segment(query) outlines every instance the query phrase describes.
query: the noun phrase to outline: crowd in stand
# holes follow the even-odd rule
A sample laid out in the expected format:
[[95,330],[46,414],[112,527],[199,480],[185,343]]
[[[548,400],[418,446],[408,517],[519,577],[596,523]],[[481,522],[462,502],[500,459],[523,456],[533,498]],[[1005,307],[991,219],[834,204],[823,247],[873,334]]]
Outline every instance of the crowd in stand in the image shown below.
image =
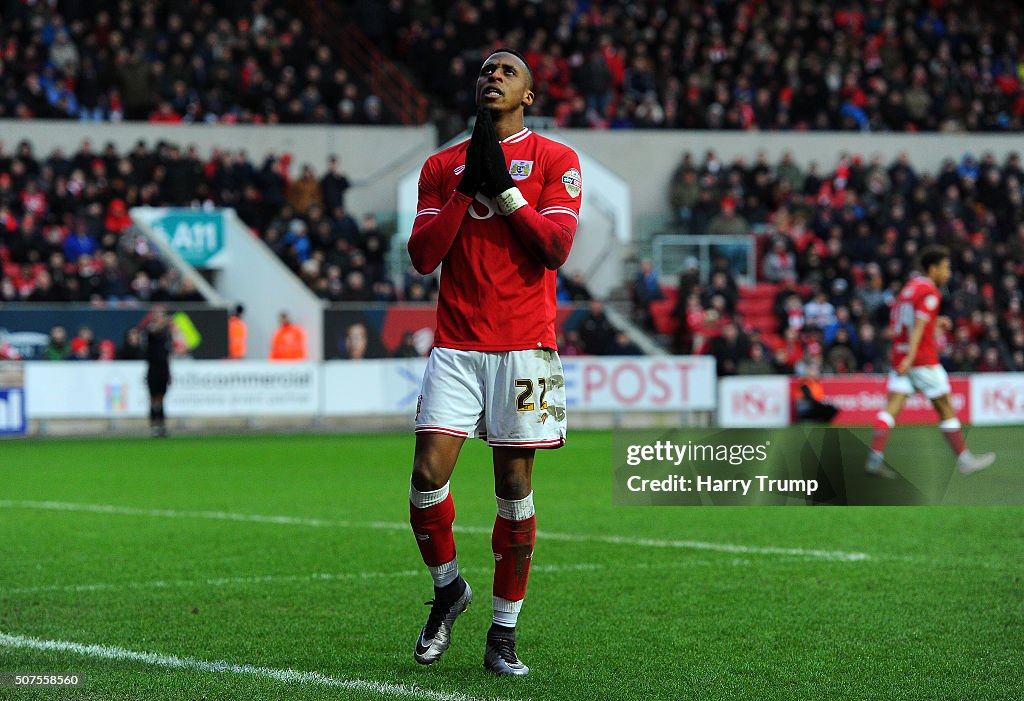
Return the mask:
[[[1012,131],[1024,127],[1022,45],[1024,10],[1011,0],[978,4],[921,0],[810,2],[802,0],[700,0],[537,3],[520,0],[397,0],[352,2],[347,9],[365,34],[388,56],[406,67],[418,87],[450,112],[463,117],[473,112],[473,75],[486,52],[502,44],[523,48],[534,70],[537,98],[529,114],[552,117],[562,126],[611,128],[933,130]],[[249,3],[170,0],[151,2],[61,0],[56,2],[6,2],[0,8],[0,116],[175,122],[387,123],[393,121],[380,100],[342,66],[330,42],[319,40],[304,18],[266,0]]]
[[84,121],[146,120],[157,123],[310,123],[371,124],[391,121],[379,98],[339,64],[333,48],[313,36],[302,19],[268,0],[256,0],[252,3],[170,0],[135,3],[125,0],[89,2],[66,0],[55,2],[0,2],[0,117],[77,119]]
[[524,47],[536,78],[536,100],[529,114],[554,116],[560,125],[574,127],[721,129],[796,129],[1012,131],[1024,126],[1022,47],[1024,8],[1011,0],[996,0],[982,4],[920,0],[813,2],[798,0],[675,0],[669,3],[646,0],[573,1],[561,3],[408,0],[388,3],[356,3],[364,30],[417,73],[418,83],[458,114],[472,113],[472,76],[483,54],[501,44]]
[[[387,278],[383,260],[391,241],[369,214],[359,224],[344,208],[344,195],[350,184],[333,156],[319,179],[310,165],[304,165],[298,178],[291,178],[289,156],[268,156],[261,165],[251,162],[246,153],[216,149],[205,159],[196,150],[161,141],[152,149],[141,141],[128,153],[119,153],[112,143],[98,150],[86,139],[73,155],[58,149],[39,157],[28,141],[9,151],[0,142],[0,302],[65,302],[119,303],[203,300],[189,280],[163,263],[153,246],[133,229],[127,209],[134,206],[231,206],[319,296],[334,301],[396,300],[395,285]],[[428,299],[434,285],[432,279],[410,275],[404,286],[410,299]]]
[[138,326],[127,329],[120,345],[109,339],[96,339],[90,326],[81,326],[73,337],[69,337],[65,327],[58,325],[51,328],[47,345],[42,354],[42,360],[66,361],[87,360],[144,360],[145,354],[142,332]]
[[694,266],[680,273],[676,318],[680,321],[676,351],[715,354],[723,374],[760,371],[803,372],[810,363],[834,373],[887,370],[888,317],[891,301],[914,269],[916,254],[927,244],[940,243],[951,249],[953,272],[942,310],[954,323],[941,345],[942,361],[952,371],[1024,370],[1024,294],[1020,282],[1024,273],[1024,172],[1019,155],[1013,152],[1000,162],[990,153],[945,159],[937,172],[921,172],[904,153],[887,164],[879,157],[841,156],[831,172],[821,172],[814,163],[804,170],[788,152],[775,164],[763,154],[726,163],[709,150],[702,159],[685,152],[670,185],[670,205],[678,228],[685,232],[723,233],[722,222],[739,222],[737,230],[758,231],[760,279],[775,284],[774,309],[778,324],[775,334],[751,336],[737,312],[737,290],[728,259],[720,257],[706,283]]
[[87,140],[77,153],[69,156],[59,149],[40,159],[31,144],[23,141],[11,152],[0,141],[0,302],[75,302],[202,301],[192,282],[164,263],[156,249],[134,229],[126,208],[133,205],[171,203],[179,181],[187,182],[187,175],[178,175],[173,164],[140,147],[123,157],[110,145],[98,153]]
[[[803,169],[789,153],[773,164],[762,154],[726,163],[711,150],[698,157],[684,153],[668,191],[676,225],[681,232],[740,233],[759,230],[759,278],[777,284],[777,333],[751,337],[736,309],[738,293],[728,258],[720,258],[705,284],[691,267],[681,274],[676,315],[681,322],[676,351],[715,354],[722,372],[803,371],[810,362],[832,372],[885,370],[888,303],[910,273],[916,252],[931,242],[951,247],[955,272],[946,301],[954,325],[944,346],[944,360],[952,370],[1024,369],[1021,276],[1024,272],[1024,169],[1016,153],[999,162],[990,154],[964,154],[957,160],[947,159],[937,172],[920,172],[905,154],[886,164],[880,158],[845,155],[826,173],[814,164]],[[98,150],[86,140],[75,153],[37,156],[27,141],[0,153],[0,301],[128,302],[200,299],[193,286],[167,265],[132,227],[126,208],[137,205],[233,206],[316,294],[330,301],[395,301],[400,294],[384,268],[391,240],[370,214],[357,221],[344,206],[349,182],[334,157],[321,175],[305,164],[292,179],[289,158],[271,156],[257,165],[243,152],[214,151],[205,159],[195,149],[162,142],[151,149],[141,142],[125,155],[109,144]],[[567,353],[631,353],[637,350],[613,330],[596,301],[584,322],[572,328],[563,339]],[[403,300],[428,300],[436,293],[435,279],[410,275],[402,282]],[[587,302],[591,297],[580,275],[559,275],[559,300]],[[642,267],[633,287],[637,298],[649,303],[661,290],[650,269]]]

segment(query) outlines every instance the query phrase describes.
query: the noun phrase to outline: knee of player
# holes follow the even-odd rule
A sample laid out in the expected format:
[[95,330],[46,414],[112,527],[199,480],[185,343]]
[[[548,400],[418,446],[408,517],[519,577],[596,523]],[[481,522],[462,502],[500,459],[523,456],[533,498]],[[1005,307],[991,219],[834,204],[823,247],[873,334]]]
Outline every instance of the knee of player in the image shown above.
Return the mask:
[[531,479],[527,473],[515,471],[510,471],[496,476],[496,495],[501,498],[506,499],[515,500],[524,498],[529,495],[532,490]]
[[449,480],[442,473],[442,471],[428,459],[417,457],[414,461],[412,476],[412,485],[419,491],[433,491],[441,488]]

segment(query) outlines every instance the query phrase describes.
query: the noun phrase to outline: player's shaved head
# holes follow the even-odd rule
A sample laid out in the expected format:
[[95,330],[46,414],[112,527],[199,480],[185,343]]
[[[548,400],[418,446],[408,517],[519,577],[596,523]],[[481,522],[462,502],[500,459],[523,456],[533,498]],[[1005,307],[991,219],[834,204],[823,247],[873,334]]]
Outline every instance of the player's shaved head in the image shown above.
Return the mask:
[[498,54],[510,54],[519,60],[525,69],[528,81],[527,88],[533,90],[534,80],[532,69],[524,56],[518,51],[514,49],[506,47],[502,47],[494,51],[485,59],[484,64],[485,64]]

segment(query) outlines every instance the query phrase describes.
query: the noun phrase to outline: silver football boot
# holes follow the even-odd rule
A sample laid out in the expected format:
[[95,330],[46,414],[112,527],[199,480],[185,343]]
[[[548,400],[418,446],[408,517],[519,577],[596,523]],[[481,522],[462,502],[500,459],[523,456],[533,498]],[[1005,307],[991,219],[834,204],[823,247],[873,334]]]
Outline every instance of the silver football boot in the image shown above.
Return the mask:
[[428,665],[437,661],[451,644],[452,627],[457,617],[467,610],[472,601],[472,591],[468,583],[463,580],[465,587],[463,593],[450,604],[435,599],[427,603],[431,605],[431,611],[414,646],[414,658],[419,664]]
[[515,639],[514,634],[508,637],[493,635],[488,633],[483,666],[488,672],[502,676],[526,676],[530,669],[518,659],[515,649]]

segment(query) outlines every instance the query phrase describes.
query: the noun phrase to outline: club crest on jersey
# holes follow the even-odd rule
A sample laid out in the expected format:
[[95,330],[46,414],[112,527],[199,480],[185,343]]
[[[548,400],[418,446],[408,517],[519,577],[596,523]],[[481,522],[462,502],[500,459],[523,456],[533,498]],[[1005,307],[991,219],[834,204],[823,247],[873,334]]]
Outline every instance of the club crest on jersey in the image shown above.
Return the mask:
[[510,174],[513,180],[523,180],[529,177],[532,171],[534,163],[533,161],[519,160],[512,160],[510,166]]
[[571,168],[563,174],[561,180],[567,192],[571,197],[576,198],[581,194],[582,179],[580,171],[575,168]]

